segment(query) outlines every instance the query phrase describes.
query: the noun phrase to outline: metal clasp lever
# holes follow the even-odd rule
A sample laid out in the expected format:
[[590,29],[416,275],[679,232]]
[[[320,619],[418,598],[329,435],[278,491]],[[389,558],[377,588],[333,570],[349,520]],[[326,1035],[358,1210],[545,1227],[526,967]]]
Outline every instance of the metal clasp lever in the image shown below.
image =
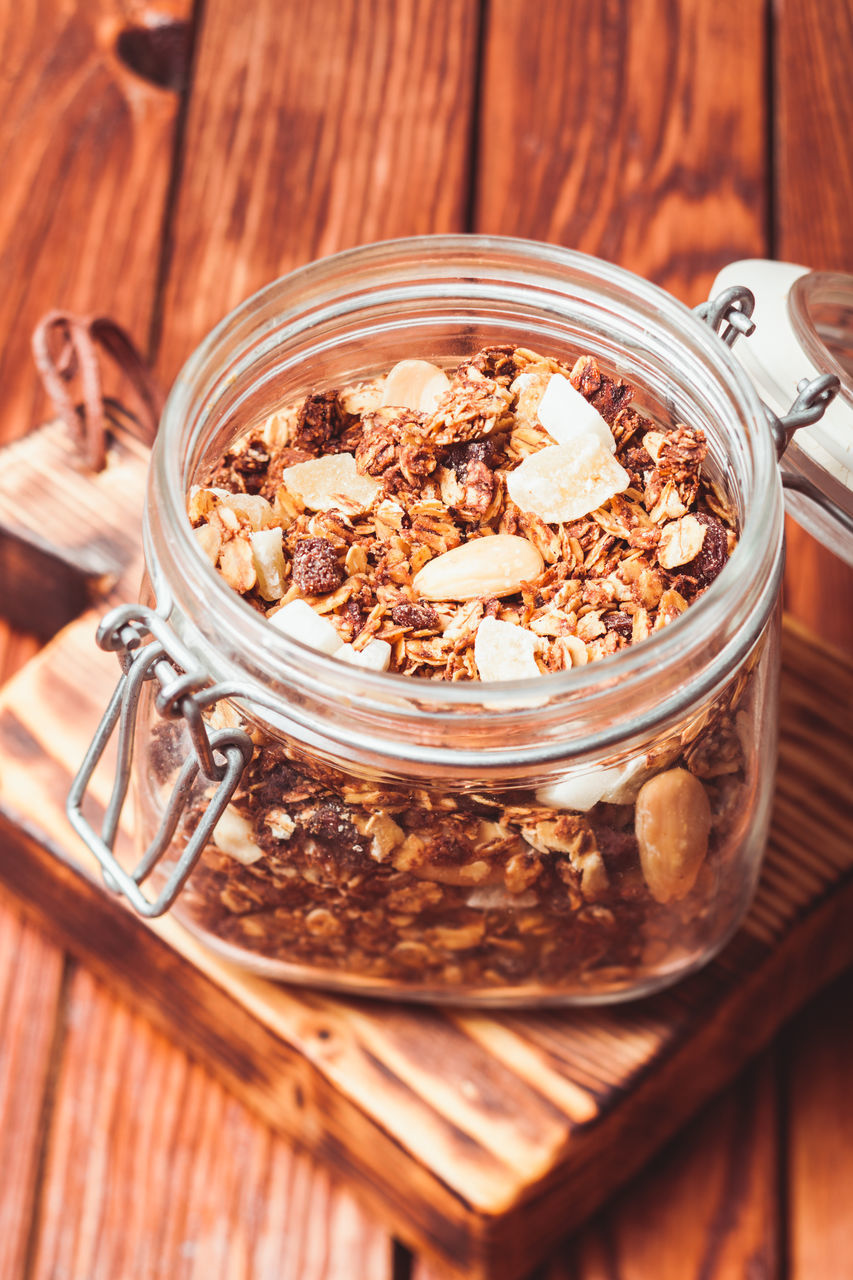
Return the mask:
[[[221,696],[161,615],[142,605],[126,605],[113,610],[103,619],[96,637],[100,648],[118,653],[123,672],[70,791],[65,809],[72,825],[99,862],[107,888],[126,897],[140,915],[151,918],[167,911],[181,890],[236,789],[254,748],[249,735],[238,729],[209,731],[201,711]],[[182,766],[157,832],[134,869],[128,873],[119,863],[113,851],[129,786],[139,701],[145,683],[152,679],[160,685],[154,704],[165,719],[185,719],[193,749]],[[169,848],[199,775],[218,785],[157,898],[147,898],[140,887]],[[81,812],[89,783],[117,727],[118,733],[116,775],[99,833]]]
[[[824,374],[812,379],[802,378],[797,385],[797,395],[787,412],[781,418],[766,404],[762,405],[774,442],[777,460],[781,460],[796,431],[819,421],[840,390],[840,379],[833,374]],[[755,331],[755,322],[751,319],[755,304],[754,295],[747,287],[735,285],[694,308],[695,314],[712,328],[730,348],[740,335],[749,336]],[[804,477],[789,469],[781,472],[783,488],[802,493],[853,535],[853,519]]]

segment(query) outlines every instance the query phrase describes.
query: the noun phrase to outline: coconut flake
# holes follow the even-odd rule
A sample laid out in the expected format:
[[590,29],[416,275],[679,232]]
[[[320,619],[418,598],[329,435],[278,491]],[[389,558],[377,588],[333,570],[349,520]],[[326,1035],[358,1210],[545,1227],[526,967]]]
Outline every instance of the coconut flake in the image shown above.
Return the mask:
[[538,639],[532,632],[515,624],[486,616],[479,624],[475,639],[474,656],[481,681],[491,681],[525,679],[537,677],[541,674],[534,657],[538,644]]
[[601,801],[616,804],[631,803],[649,772],[644,754],[625,765],[604,767],[600,766],[568,774],[558,782],[537,789],[536,796],[540,803],[556,808],[585,812]]
[[616,450],[616,442],[606,421],[594,406],[562,374],[552,374],[538,407],[539,421],[551,437],[560,445],[566,445],[584,435],[594,435],[613,454]]

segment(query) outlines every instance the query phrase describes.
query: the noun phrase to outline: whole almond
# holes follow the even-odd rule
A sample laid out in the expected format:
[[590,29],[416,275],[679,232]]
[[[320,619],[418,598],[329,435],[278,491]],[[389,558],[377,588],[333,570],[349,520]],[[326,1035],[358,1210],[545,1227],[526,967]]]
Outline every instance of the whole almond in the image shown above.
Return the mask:
[[502,597],[516,593],[522,584],[538,577],[544,566],[543,557],[534,545],[524,537],[506,534],[497,534],[474,539],[448,551],[431,560],[415,575],[412,585],[416,595],[429,600],[453,600],[462,601],[484,597]]
[[396,364],[387,374],[382,391],[382,402],[384,406],[398,407],[402,406],[415,410],[431,413],[450,384],[445,371],[425,360],[407,359]]
[[635,813],[635,833],[638,841],[640,862],[645,881],[654,899],[662,904],[683,898],[692,888],[706,854],[712,817],[709,800],[700,780],[684,769],[675,768],[656,775],[642,786],[637,797]]

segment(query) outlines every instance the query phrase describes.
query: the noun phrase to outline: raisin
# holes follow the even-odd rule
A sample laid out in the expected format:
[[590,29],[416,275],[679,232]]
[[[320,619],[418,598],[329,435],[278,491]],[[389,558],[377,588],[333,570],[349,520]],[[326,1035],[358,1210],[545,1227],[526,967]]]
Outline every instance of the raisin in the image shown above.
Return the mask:
[[617,632],[622,637],[630,642],[633,634],[633,621],[630,615],[622,611],[614,611],[603,615],[602,620],[606,630]]
[[483,463],[487,468],[493,465],[499,453],[499,449],[494,441],[488,438],[483,440],[454,444],[448,447],[444,453],[443,461],[445,466],[453,470],[458,479],[464,483],[469,464],[475,462]]
[[333,390],[325,392],[312,394],[307,397],[299,413],[295,432],[294,443],[299,448],[308,450],[315,454],[327,451],[332,444],[336,442],[347,428],[350,420],[341,404],[337,391]]
[[682,568],[682,572],[694,578],[700,588],[707,586],[717,577],[728,559],[728,538],[725,526],[716,518],[703,512],[697,512],[694,517],[704,526],[706,531],[702,546],[696,557]]
[[597,846],[609,870],[624,870],[637,864],[639,859],[638,842],[633,832],[621,830],[602,825],[595,828],[595,838]]
[[408,627],[414,630],[437,630],[439,626],[439,618],[435,610],[430,605],[408,603],[404,602],[393,607],[391,611],[391,617],[394,624],[400,626]]
[[336,802],[322,803],[303,818],[303,827],[309,833],[325,843],[334,845],[350,852],[365,853],[366,847],[357,829],[350,819],[345,806]]
[[323,538],[316,537],[302,540],[296,546],[293,553],[293,580],[302,593],[315,595],[324,594],[336,590],[344,581],[345,573],[338,561],[337,554],[332,543]]

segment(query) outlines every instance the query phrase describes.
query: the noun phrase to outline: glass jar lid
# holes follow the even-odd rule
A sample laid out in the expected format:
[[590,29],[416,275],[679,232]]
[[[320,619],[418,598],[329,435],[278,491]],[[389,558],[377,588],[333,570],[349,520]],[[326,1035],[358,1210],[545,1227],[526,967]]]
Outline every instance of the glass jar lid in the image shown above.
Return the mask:
[[812,272],[805,266],[753,258],[732,263],[719,273],[712,288],[712,296],[734,285],[746,286],[755,297],[755,332],[737,344],[733,351],[764,401],[779,417],[785,413],[799,380],[832,373],[840,380],[839,394],[818,422],[799,428],[780,461],[786,492],[786,507],[797,522],[848,563],[853,565],[853,290],[853,276],[836,273]]

